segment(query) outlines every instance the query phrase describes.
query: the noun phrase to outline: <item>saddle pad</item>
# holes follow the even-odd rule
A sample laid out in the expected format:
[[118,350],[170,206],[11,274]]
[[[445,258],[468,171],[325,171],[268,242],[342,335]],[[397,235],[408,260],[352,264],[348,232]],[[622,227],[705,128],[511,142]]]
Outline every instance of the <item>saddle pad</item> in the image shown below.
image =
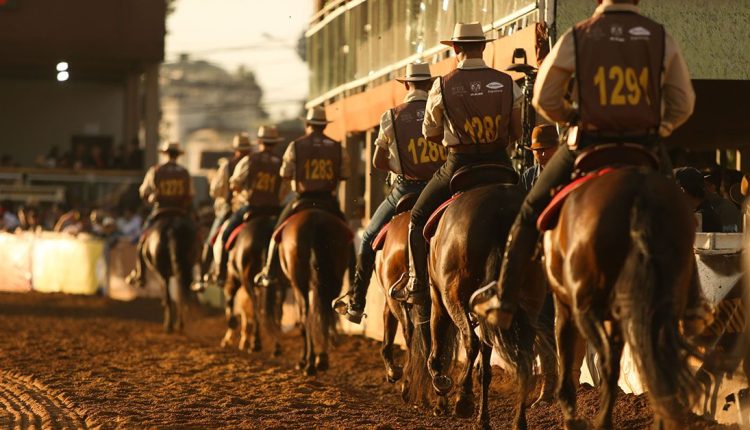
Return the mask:
[[382,249],[391,223],[389,222],[381,228],[381,229],[372,244],[373,251],[383,250]]
[[[281,240],[281,235],[284,229],[290,221],[294,219],[305,212],[304,210],[293,214],[283,221],[274,231],[272,235],[273,240],[279,243]],[[348,241],[350,242],[354,239],[354,234],[346,223],[342,220],[335,216],[334,217],[342,226],[348,234]],[[324,211],[326,209],[319,209]]]
[[573,181],[557,192],[537,220],[537,227],[539,231],[547,231],[553,229],[556,225],[563,205],[568,196],[582,185],[592,179],[600,177],[615,170],[614,168],[605,168],[590,173]]
[[447,208],[451,205],[453,201],[459,197],[463,193],[458,193],[453,195],[450,199],[446,201],[442,204],[432,213],[424,227],[423,232],[423,236],[428,243],[434,235],[437,229],[438,224],[444,213]]
[[228,251],[234,246],[234,243],[237,237],[244,226],[245,226],[246,222],[243,222],[232,231],[229,236],[227,242],[223,245],[225,246],[225,250]]

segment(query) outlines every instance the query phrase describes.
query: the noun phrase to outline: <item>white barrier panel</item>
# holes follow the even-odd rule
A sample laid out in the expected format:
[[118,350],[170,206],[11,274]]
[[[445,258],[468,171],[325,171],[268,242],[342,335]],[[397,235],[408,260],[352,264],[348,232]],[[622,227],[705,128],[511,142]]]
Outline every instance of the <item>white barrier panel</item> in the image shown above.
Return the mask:
[[37,236],[33,239],[32,258],[32,283],[34,290],[47,293],[58,292],[73,294],[96,294],[99,287],[99,280],[97,274],[97,264],[103,256],[104,245],[101,240],[90,238],[73,237],[63,234],[45,233]]
[[17,235],[6,233],[0,233],[0,273],[2,273],[2,281],[0,281],[0,291],[17,292],[27,292],[31,290],[31,253],[32,235]]

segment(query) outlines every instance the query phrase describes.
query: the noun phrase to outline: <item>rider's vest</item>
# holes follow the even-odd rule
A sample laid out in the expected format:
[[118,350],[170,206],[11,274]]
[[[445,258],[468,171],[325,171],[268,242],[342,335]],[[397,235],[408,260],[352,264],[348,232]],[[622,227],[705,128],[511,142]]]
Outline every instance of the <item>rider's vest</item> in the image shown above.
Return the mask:
[[189,203],[191,177],[186,169],[172,162],[168,162],[156,167],[154,174],[154,181],[156,189],[155,194],[156,203],[161,207],[174,207],[185,208]]
[[295,159],[295,190],[300,193],[309,192],[333,192],[337,187],[340,179],[342,158],[341,150],[341,144],[322,134],[311,134],[294,141]]
[[239,162],[243,158],[242,156],[238,157],[234,156],[229,159],[227,166],[226,184],[225,184],[227,192],[226,199],[227,202],[231,202],[233,195],[233,191],[230,185],[229,180],[233,173],[235,168]]
[[279,174],[280,168],[282,163],[281,158],[269,151],[265,151],[249,155],[250,159],[246,187],[248,194],[247,204],[251,206],[279,206],[280,202],[279,194],[281,183],[281,178]]
[[507,144],[509,139],[509,128],[514,99],[513,92],[513,79],[507,74],[488,67],[478,69],[457,69],[449,73],[441,79],[441,89],[444,105],[444,111],[461,144]]
[[579,23],[573,29],[575,43],[576,69],[580,108],[580,122],[583,129],[610,132],[638,133],[658,130],[661,114],[661,81],[665,50],[665,31],[662,25],[633,12],[606,12]]
[[441,145],[426,139],[422,134],[422,129],[426,100],[415,100],[404,103],[390,110],[395,136],[396,145],[400,162],[401,172],[406,178],[416,180],[428,180],[433,176],[434,172],[440,168],[446,159],[446,149]]

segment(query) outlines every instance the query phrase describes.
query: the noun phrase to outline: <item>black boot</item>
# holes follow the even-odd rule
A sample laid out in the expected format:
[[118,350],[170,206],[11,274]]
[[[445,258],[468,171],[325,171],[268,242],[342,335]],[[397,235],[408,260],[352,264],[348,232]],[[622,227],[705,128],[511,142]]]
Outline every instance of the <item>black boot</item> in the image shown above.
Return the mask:
[[136,286],[141,288],[145,288],[145,280],[143,276],[142,270],[143,262],[143,256],[142,252],[145,239],[145,235],[142,235],[139,239],[137,246],[137,251],[136,255],[135,266],[133,270],[125,279],[125,283],[132,286]]
[[222,245],[222,249],[219,262],[218,269],[218,274],[216,279],[216,283],[219,287],[223,287],[226,282],[227,277],[228,267],[229,251],[223,248],[223,243]]
[[209,275],[208,273],[213,262],[213,256],[212,247],[210,243],[204,243],[201,255],[200,271],[200,275],[199,279],[195,281],[191,287],[191,290],[195,292],[200,292],[204,291],[209,281]]
[[256,275],[254,279],[255,284],[262,287],[267,288],[277,282],[275,269],[278,265],[278,259],[277,244],[275,240],[271,239],[265,264],[261,272]]
[[423,304],[427,302],[429,298],[427,274],[427,244],[422,233],[422,229],[410,224],[408,232],[409,270],[409,280],[405,287],[398,289],[397,285],[391,288],[390,294],[393,299],[412,304]]
[[498,283],[500,301],[499,305],[497,323],[500,329],[509,329],[514,314],[518,305],[518,299],[523,283],[524,273],[535,252],[539,238],[539,233],[535,225],[524,222],[519,216],[511,228],[503,259],[500,277]]

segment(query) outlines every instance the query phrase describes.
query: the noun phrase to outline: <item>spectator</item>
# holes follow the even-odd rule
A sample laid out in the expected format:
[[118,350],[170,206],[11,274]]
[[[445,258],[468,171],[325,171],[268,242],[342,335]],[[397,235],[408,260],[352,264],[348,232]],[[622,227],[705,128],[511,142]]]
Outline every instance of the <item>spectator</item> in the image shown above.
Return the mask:
[[117,219],[117,228],[120,234],[131,242],[136,243],[140,236],[141,232],[142,218],[134,211],[130,207],[126,207],[123,211],[122,216]]
[[682,167],[674,170],[675,180],[685,193],[692,208],[695,213],[700,215],[700,220],[697,231],[708,232],[722,232],[722,226],[718,215],[707,199],[703,176],[701,172],[694,168],[690,167]]
[[137,137],[130,142],[128,150],[128,154],[127,161],[125,165],[125,169],[136,170],[142,170],[144,167],[144,157],[142,149],[140,147]]
[[108,160],[105,159],[104,153],[100,145],[95,144],[90,148],[89,161],[90,167],[97,169],[106,169],[109,165]]
[[55,145],[50,150],[47,155],[45,159],[45,166],[49,168],[53,168],[58,167],[60,160],[59,147]]
[[722,168],[718,166],[708,172],[704,173],[704,182],[706,193],[706,197],[708,201],[715,210],[719,217],[722,227],[722,232],[736,232],[741,231],[742,223],[742,216],[740,210],[733,202],[718,193],[721,188],[722,178]]
[[525,191],[529,192],[541,173],[543,169],[556,151],[559,144],[559,136],[555,125],[539,125],[534,128],[532,132],[531,143],[530,147],[525,147],[525,149],[532,151],[535,162],[534,166],[527,169],[520,178],[520,182]]
[[20,208],[18,212],[18,218],[20,224],[18,228],[23,231],[29,231],[34,232],[42,228],[40,221],[39,213],[39,209],[34,206],[26,206]]
[[19,219],[14,212],[12,202],[3,202],[0,206],[0,231],[13,232],[19,227],[20,223]]

